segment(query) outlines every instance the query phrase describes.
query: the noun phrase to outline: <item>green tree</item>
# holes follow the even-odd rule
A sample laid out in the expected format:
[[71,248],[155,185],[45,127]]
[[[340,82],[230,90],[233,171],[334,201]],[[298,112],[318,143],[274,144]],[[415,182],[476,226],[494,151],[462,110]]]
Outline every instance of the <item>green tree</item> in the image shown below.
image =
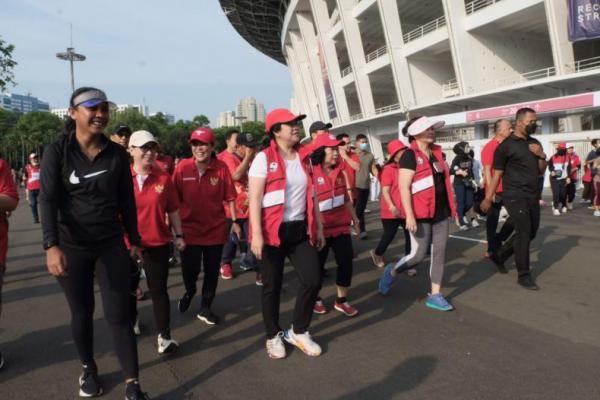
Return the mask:
[[14,50],[14,45],[8,44],[0,38],[0,92],[4,92],[7,86],[10,84],[15,85],[13,70],[17,63],[12,58],[12,53]]
[[25,163],[27,153],[34,152],[40,153],[45,145],[46,146],[59,138],[63,132],[63,123],[58,116],[45,112],[30,112],[21,115],[17,123],[13,128],[10,137],[13,146],[20,149],[20,153],[21,163]]
[[192,121],[197,127],[205,127],[210,125],[210,122],[207,116],[206,116],[202,114],[195,116]]

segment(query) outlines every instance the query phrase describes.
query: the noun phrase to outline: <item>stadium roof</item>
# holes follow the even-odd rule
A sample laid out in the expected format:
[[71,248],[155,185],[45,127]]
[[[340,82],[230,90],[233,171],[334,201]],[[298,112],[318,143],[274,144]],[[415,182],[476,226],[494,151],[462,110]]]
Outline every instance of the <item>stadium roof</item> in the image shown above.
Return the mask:
[[286,10],[289,4],[290,0],[219,0],[222,8],[230,22],[239,34],[254,47],[263,53],[281,63],[285,63],[281,47],[281,31]]

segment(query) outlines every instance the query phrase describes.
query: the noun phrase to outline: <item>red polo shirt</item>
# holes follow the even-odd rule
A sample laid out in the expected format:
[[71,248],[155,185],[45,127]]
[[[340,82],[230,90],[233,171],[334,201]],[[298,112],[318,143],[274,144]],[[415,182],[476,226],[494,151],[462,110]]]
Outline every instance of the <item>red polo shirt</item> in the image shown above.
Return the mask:
[[227,243],[227,228],[225,211],[222,202],[235,200],[236,194],[232,179],[226,164],[218,159],[212,159],[204,173],[201,176],[193,158],[183,159],[176,167],[173,176],[173,180],[181,202],[180,211],[182,220],[184,237],[187,244],[194,245],[217,245]]
[[[396,163],[387,163],[384,167],[380,177],[381,187],[390,187],[390,196],[394,205],[395,205],[398,210],[402,209],[401,199],[399,187],[399,165]],[[380,197],[380,219],[396,219],[400,217],[393,214],[390,209],[387,202],[382,194]]]
[[[18,201],[19,198],[16,185],[13,179],[9,165],[4,160],[0,159],[0,194],[11,197]],[[8,222],[5,213],[0,213],[0,264],[4,265],[6,262],[6,258],[8,247]]]
[[131,169],[137,212],[138,224],[142,247],[156,247],[168,244],[172,239],[172,234],[166,222],[166,214],[173,212],[178,210],[180,206],[177,192],[170,176],[159,168],[153,168],[143,182],[143,185],[140,191],[138,175],[132,167]]
[[[237,194],[236,199],[236,218],[245,219],[249,218],[249,208],[248,185],[248,174],[246,173],[239,181],[233,181],[235,189]],[[241,163],[242,161],[238,155],[234,153],[229,153],[226,149],[218,155],[218,159],[224,162],[227,166],[229,171],[232,176]],[[229,203],[225,202],[224,207],[225,213],[227,218],[230,219],[231,215]]]
[[[493,138],[483,147],[481,155],[481,160],[483,167],[488,166],[493,167],[494,159],[494,155],[497,149],[500,144],[500,142],[494,138]],[[502,181],[501,179],[497,188],[496,193],[503,193],[503,188]],[[492,177],[494,173],[494,170],[492,167],[491,171]]]
[[164,172],[169,173],[167,174],[172,174],[174,169],[174,160],[171,156],[165,155],[158,155],[155,161],[155,164]]
[[[349,185],[353,191],[353,197],[355,200],[356,196],[354,190],[355,189],[356,173],[357,171],[352,168],[346,161],[342,159],[341,162],[342,169],[346,172],[346,176],[348,180]],[[354,161],[360,165],[360,160],[357,154],[351,151],[349,154],[350,159]]]

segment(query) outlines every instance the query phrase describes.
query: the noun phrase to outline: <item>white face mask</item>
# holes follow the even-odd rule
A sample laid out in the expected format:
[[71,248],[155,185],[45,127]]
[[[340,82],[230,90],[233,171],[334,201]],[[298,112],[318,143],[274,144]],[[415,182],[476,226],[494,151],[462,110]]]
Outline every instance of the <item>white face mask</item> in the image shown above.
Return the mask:
[[364,151],[368,151],[369,149],[369,144],[366,142],[362,142],[364,143],[361,143],[359,147],[360,147],[360,149]]

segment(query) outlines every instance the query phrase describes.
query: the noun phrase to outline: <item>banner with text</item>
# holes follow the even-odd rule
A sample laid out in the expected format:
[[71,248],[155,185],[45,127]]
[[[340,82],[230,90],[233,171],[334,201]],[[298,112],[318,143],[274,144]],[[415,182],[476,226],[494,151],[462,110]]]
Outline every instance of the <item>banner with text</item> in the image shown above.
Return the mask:
[[569,10],[568,9],[569,15],[568,20],[569,40],[573,42],[598,38],[600,38],[600,0],[568,0]]

